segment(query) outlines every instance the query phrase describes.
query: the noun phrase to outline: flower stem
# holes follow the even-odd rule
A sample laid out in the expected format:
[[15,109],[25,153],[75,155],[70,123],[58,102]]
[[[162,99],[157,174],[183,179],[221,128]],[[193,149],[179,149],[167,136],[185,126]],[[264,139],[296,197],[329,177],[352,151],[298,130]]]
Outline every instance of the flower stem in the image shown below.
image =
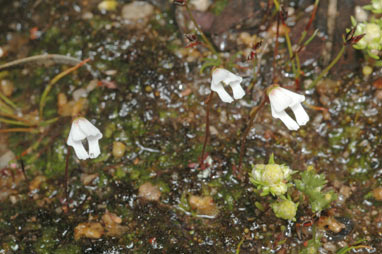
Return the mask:
[[337,55],[332,61],[320,74],[308,87],[307,89],[309,89],[314,88],[317,84],[329,71],[339,60],[342,56],[345,50],[346,46],[344,44],[341,49]]
[[58,82],[60,79],[84,65],[89,61],[90,61],[90,58],[88,58],[74,66],[60,73],[53,78],[49,83],[43,92],[43,93],[40,100],[40,104],[39,111],[40,119],[43,119],[43,111],[46,101],[48,95],[54,84]]
[[68,188],[68,167],[69,163],[70,149],[68,146],[67,148],[66,160],[65,165],[65,195],[66,199],[65,200],[65,204],[68,204],[69,199]]
[[215,92],[211,91],[205,102],[206,104],[206,119],[205,136],[203,146],[199,163],[199,167],[202,167],[204,163],[204,159],[205,151],[208,140],[210,134],[209,129],[209,119],[210,107],[212,99],[214,93]]
[[210,51],[218,57],[220,61],[220,57],[219,55],[212,44],[205,35],[201,29],[199,25],[196,21],[188,5],[188,3],[186,3],[185,7],[187,12],[193,23],[198,32],[201,36],[204,42]]
[[260,110],[261,109],[262,109],[265,104],[266,100],[266,96],[264,95],[260,104],[252,109],[250,113],[250,117],[247,128],[242,136],[242,139],[240,149],[240,155],[239,160],[238,171],[240,172],[243,158],[245,150],[246,140],[250,130],[251,130],[253,122],[254,122],[255,118]]

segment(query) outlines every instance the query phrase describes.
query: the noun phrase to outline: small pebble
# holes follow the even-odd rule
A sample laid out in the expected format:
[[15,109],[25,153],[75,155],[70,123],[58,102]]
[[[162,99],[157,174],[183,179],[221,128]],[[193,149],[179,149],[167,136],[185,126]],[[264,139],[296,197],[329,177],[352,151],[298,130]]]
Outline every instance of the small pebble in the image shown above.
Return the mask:
[[161,193],[158,187],[153,185],[149,182],[146,182],[139,187],[139,197],[141,197],[147,200],[153,201],[157,201],[160,199],[161,195]]
[[14,86],[13,82],[9,80],[4,79],[0,81],[0,87],[1,91],[4,95],[8,97],[11,96],[14,90]]
[[190,0],[190,4],[192,5],[195,10],[203,12],[207,11],[209,7],[211,4],[210,0]]
[[373,68],[369,66],[365,66],[362,68],[362,72],[364,76],[368,76],[373,72]]
[[107,0],[100,2],[98,5],[98,9],[101,11],[112,11],[116,10],[118,4],[117,1],[113,0]]
[[115,158],[119,158],[123,157],[124,154],[126,150],[126,145],[123,143],[118,141],[114,141],[116,142],[113,142],[113,146],[112,153]]
[[375,200],[380,201],[382,201],[382,187],[378,187],[374,189],[372,193],[373,193],[373,198],[374,196]]
[[192,209],[196,210],[200,215],[215,216],[218,214],[218,210],[216,205],[214,202],[212,197],[211,196],[207,196],[203,197],[199,196],[191,195],[188,200],[190,205]]
[[150,4],[146,2],[142,1],[134,1],[134,2],[124,5],[122,9],[122,17],[129,20],[134,21],[146,18],[153,14],[154,10],[154,7]]
[[84,237],[87,238],[97,239],[101,237],[104,233],[104,229],[102,225],[100,223],[96,222],[84,222],[86,223],[81,223],[76,226],[74,230],[74,236],[75,240],[79,240],[79,239]]
[[42,183],[46,181],[46,177],[44,176],[37,176],[30,182],[29,186],[29,190],[32,191],[38,189],[41,184]]

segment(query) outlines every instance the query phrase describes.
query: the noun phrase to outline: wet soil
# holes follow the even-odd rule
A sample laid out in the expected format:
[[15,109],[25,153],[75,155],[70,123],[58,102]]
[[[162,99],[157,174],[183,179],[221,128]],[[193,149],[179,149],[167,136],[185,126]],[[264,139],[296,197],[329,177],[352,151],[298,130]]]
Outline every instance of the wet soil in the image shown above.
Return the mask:
[[[307,104],[328,109],[323,111],[307,108],[311,121],[297,132],[291,132],[278,120],[271,117],[269,104],[260,112],[248,137],[241,177],[235,172],[239,159],[240,143],[251,108],[259,103],[261,93],[269,84],[272,74],[273,50],[265,54],[258,81],[244,99],[231,104],[224,104],[215,95],[211,109],[211,136],[207,151],[212,160],[205,174],[195,166],[202,150],[205,124],[205,100],[209,94],[210,78],[208,71],[199,74],[202,58],[208,54],[203,49],[181,53],[185,45],[175,19],[174,7],[156,8],[148,20],[131,24],[123,20],[119,10],[112,12],[102,12],[97,9],[98,1],[12,1],[0,0],[0,47],[7,48],[7,54],[0,58],[0,64],[24,57],[46,53],[68,55],[80,59],[91,58],[92,71],[82,67],[59,81],[48,96],[44,120],[58,116],[57,95],[63,92],[70,100],[77,89],[88,86],[93,79],[102,80],[86,97],[87,105],[81,112],[101,130],[104,136],[100,141],[102,154],[96,160],[78,161],[72,153],[69,158],[69,205],[65,201],[65,171],[66,155],[70,149],[65,144],[71,123],[71,116],[62,116],[55,123],[41,127],[34,133],[15,133],[1,134],[2,143],[17,156],[22,155],[26,176],[25,180],[20,159],[0,171],[0,253],[257,253],[300,253],[312,235],[312,227],[302,230],[297,224],[307,218],[313,218],[308,201],[291,191],[290,196],[300,201],[296,222],[289,222],[275,217],[269,204],[273,197],[261,197],[247,178],[253,164],[267,162],[272,152],[277,163],[285,164],[297,171],[304,171],[309,164],[328,178],[327,188],[338,192],[338,199],[323,215],[333,215],[352,226],[334,236],[329,230],[322,230],[322,246],[319,253],[330,253],[363,239],[362,244],[370,247],[358,249],[357,253],[382,253],[382,218],[381,201],[376,201],[370,193],[381,184],[382,164],[382,128],[380,88],[373,86],[373,82],[382,75],[379,69],[367,78],[352,70],[336,80],[327,79],[315,89],[298,92],[306,94]],[[38,109],[41,93],[52,78],[68,66],[57,64],[31,63],[6,70],[8,79],[13,82],[15,89],[11,98],[18,105],[23,116],[32,118]],[[212,197],[218,211],[214,216],[204,215],[190,207],[187,199],[192,195]],[[75,227],[84,222],[99,222],[103,229],[100,237],[82,237],[75,240]],[[139,196],[139,187],[147,181],[158,187],[162,195],[155,200],[147,200]],[[252,74],[244,55],[235,59],[235,63],[243,67],[236,72],[244,77],[244,87],[249,87]],[[318,57],[303,66],[305,73],[302,84],[316,76],[320,66]],[[285,57],[280,57],[280,81],[287,86],[293,84]],[[112,154],[114,140],[126,144],[126,151],[122,157],[116,158]],[[114,234],[103,217],[109,211],[122,220],[112,225]],[[279,50],[281,56],[288,55],[282,44]],[[39,32],[38,37],[31,37],[34,28]],[[119,1],[120,7],[130,1]],[[1,123],[1,130],[10,127]]]

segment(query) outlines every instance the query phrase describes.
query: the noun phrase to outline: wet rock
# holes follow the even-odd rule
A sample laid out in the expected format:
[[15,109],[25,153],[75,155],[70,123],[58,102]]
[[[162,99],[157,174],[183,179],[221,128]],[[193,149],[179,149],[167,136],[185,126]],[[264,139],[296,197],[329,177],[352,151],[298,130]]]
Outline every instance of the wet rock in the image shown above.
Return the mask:
[[136,21],[141,19],[145,19],[152,15],[154,11],[154,7],[150,4],[146,2],[142,1],[134,1],[134,2],[124,5],[122,9],[122,17],[125,19],[132,21]]
[[[241,31],[257,30],[261,22],[261,18],[265,12],[266,1],[240,0],[242,1],[229,1],[223,10],[218,15],[208,11],[193,10],[192,13],[196,21],[204,32],[210,35],[214,44],[221,50],[231,50],[236,44],[236,40]],[[183,7],[177,7],[175,17],[182,34],[189,33],[193,28],[191,20],[188,16],[187,13]]]
[[116,142],[113,142],[113,146],[112,153],[115,158],[119,158],[123,157],[124,154],[126,150],[126,145],[123,143],[118,141],[114,141]]
[[74,239],[77,240],[84,237],[84,238],[88,238],[97,239],[101,237],[104,233],[104,229],[102,225],[100,223],[96,222],[85,222],[77,225],[74,230]]
[[192,209],[196,210],[198,214],[203,215],[211,216],[215,217],[218,213],[218,209],[211,196],[207,196],[203,197],[199,196],[191,195],[188,200],[190,205]]
[[157,201],[160,199],[161,195],[161,193],[158,187],[153,185],[149,182],[146,182],[139,187],[139,197],[141,197],[147,200],[152,201]]

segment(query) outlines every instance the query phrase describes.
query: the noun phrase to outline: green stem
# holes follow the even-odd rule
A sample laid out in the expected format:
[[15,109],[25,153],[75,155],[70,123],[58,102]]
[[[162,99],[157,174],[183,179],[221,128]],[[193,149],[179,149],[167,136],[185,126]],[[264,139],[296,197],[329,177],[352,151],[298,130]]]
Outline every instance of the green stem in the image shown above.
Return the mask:
[[[287,31],[285,34],[285,36],[290,59],[294,58],[293,57],[293,53],[292,46],[289,34]],[[298,78],[298,75],[294,61],[295,60],[291,60],[292,68],[293,72],[296,78],[297,76]]]
[[339,60],[342,56],[345,50],[346,46],[344,44],[341,49],[337,55],[332,61],[320,74],[308,87],[307,89],[309,89],[314,88],[317,84],[329,71]]
[[24,123],[19,121],[6,119],[4,118],[0,118],[0,122],[2,122],[8,124],[18,125],[23,126],[31,126],[31,124]]
[[0,92],[0,98],[15,110],[17,110],[17,106],[8,98]]
[[216,50],[215,49],[212,44],[205,35],[196,21],[187,3],[186,2],[185,8],[186,6],[186,10],[192,21],[198,32],[201,36],[206,45],[213,54],[215,54],[220,60],[220,57]]

